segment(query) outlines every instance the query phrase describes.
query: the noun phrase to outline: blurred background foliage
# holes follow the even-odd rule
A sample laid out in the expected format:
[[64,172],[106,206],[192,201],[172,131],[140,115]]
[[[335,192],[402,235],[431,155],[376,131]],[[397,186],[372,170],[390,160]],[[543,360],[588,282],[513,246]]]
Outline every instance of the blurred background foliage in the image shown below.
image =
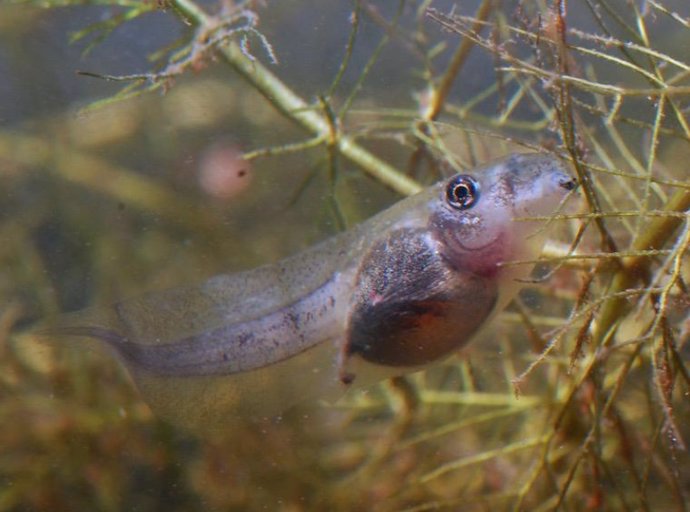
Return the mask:
[[[3,0],[0,4],[0,470],[0,510],[345,510],[688,510],[690,411],[688,259],[690,187],[687,166],[690,156],[690,7],[685,0],[469,1],[246,2],[173,0]],[[440,176],[439,156],[462,169],[517,149],[551,151],[570,161],[581,182],[586,212],[551,220],[558,228],[535,277],[484,340],[439,367],[353,395],[332,406],[316,404],[295,409],[265,429],[235,426],[214,436],[195,437],[155,419],[117,363],[99,351],[33,344],[22,331],[41,318],[280,259],[367,217]]]

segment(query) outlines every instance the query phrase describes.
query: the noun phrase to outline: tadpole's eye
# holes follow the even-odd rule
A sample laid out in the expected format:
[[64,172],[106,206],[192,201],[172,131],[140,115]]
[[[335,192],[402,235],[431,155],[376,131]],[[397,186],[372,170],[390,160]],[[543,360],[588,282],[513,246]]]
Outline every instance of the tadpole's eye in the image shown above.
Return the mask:
[[449,205],[456,209],[463,210],[470,208],[475,204],[479,197],[479,187],[477,182],[472,177],[465,175],[458,175],[449,182],[446,189],[446,197]]

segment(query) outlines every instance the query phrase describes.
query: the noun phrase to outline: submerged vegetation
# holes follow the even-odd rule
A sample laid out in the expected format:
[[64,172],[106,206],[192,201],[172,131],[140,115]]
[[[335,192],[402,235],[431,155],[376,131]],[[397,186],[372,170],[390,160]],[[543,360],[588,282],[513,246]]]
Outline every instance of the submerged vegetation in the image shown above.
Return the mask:
[[[162,0],[5,0],[0,6],[0,66],[6,99],[0,137],[0,406],[0,510],[365,510],[418,512],[436,510],[688,510],[690,501],[690,257],[690,173],[690,7],[685,0],[482,1],[462,3],[418,1],[291,2]],[[201,440],[156,420],[114,360],[79,346],[39,346],[23,333],[26,326],[47,316],[278,259],[361,219],[439,177],[445,160],[462,169],[515,150],[550,151],[569,161],[581,184],[584,212],[553,217],[554,235],[533,279],[485,338],[438,367],[328,404],[298,407],[264,430],[238,426]],[[79,77],[47,49],[55,36],[83,53]]]

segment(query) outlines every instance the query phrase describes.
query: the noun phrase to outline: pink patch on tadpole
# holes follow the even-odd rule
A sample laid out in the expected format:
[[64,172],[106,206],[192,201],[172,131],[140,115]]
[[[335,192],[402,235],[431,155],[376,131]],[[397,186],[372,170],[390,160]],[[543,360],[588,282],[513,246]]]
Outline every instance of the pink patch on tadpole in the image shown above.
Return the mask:
[[506,232],[501,232],[492,241],[488,243],[481,249],[469,250],[463,254],[462,264],[463,268],[472,270],[476,274],[488,278],[493,277],[498,273],[501,268],[501,264],[511,260],[511,238]]
[[369,300],[370,304],[375,305],[382,301],[384,299],[383,295],[375,291],[371,291],[369,295]]
[[199,186],[205,193],[212,197],[223,200],[235,197],[245,191],[251,182],[252,176],[251,164],[243,158],[242,152],[237,145],[230,143],[217,143],[210,146],[202,153],[198,169]]

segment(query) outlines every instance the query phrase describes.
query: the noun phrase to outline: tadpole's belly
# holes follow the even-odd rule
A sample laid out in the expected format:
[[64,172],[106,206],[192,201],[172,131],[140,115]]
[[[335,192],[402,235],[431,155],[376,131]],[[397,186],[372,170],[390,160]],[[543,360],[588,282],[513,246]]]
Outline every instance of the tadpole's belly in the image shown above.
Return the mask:
[[403,229],[394,232],[387,238],[376,243],[363,260],[357,282],[355,298],[348,334],[347,354],[360,356],[370,363],[387,366],[412,368],[426,365],[447,355],[467,343],[493,311],[497,297],[497,281],[453,269],[434,247],[434,242],[424,230]]

